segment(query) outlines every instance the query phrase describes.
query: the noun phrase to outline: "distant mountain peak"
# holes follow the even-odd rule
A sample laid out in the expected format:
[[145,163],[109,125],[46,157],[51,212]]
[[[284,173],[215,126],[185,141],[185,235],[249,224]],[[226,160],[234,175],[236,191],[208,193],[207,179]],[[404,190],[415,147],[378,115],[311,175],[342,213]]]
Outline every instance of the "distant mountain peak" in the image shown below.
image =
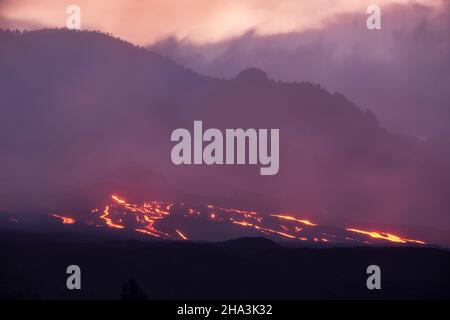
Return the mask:
[[269,80],[268,74],[260,69],[253,67],[242,70],[235,78],[235,80],[241,81],[249,83],[257,83],[264,82]]

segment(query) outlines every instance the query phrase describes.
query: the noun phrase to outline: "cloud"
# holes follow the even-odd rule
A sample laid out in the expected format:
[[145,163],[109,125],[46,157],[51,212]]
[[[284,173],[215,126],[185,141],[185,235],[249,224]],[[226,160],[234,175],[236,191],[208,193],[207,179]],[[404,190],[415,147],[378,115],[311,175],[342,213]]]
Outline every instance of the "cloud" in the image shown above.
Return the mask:
[[[178,39],[188,39],[195,42],[216,42],[238,36],[252,29],[259,35],[266,35],[289,32],[321,27],[323,23],[338,14],[349,12],[356,12],[365,13],[367,7],[373,1],[365,0],[335,0],[331,6],[328,0],[305,1],[291,0],[267,0],[263,1],[253,0],[240,1],[234,0],[192,0],[188,2],[184,0],[166,0],[154,1],[126,0],[104,1],[78,0],[74,3],[80,6],[82,15],[82,25],[84,29],[92,29],[110,33],[137,44],[148,44],[170,35],[174,35]],[[39,25],[51,27],[64,27],[67,16],[66,7],[73,3],[57,0],[42,0],[38,2],[30,0],[5,0],[2,5],[2,9],[5,19],[12,21],[30,21]],[[377,5],[386,6],[395,3],[424,3],[434,5],[439,5],[441,0],[378,0]],[[13,27],[28,28],[25,24],[19,24]]]
[[335,16],[322,28],[289,33],[261,36],[254,30],[233,39],[211,44],[198,44],[188,40],[180,41],[176,37],[168,38],[152,46],[152,49],[170,57],[182,64],[207,75],[225,78],[233,78],[242,69],[253,66],[263,69],[273,78],[286,81],[308,81],[320,84],[333,91],[338,91],[343,93],[362,108],[371,108],[381,119],[383,124],[390,129],[418,136],[428,137],[432,135],[450,134],[448,124],[450,120],[450,93],[448,89],[450,85],[450,39],[450,10],[448,5],[436,7],[417,4],[411,5],[392,5],[382,12],[382,30],[369,31],[365,25],[366,13],[347,13]]

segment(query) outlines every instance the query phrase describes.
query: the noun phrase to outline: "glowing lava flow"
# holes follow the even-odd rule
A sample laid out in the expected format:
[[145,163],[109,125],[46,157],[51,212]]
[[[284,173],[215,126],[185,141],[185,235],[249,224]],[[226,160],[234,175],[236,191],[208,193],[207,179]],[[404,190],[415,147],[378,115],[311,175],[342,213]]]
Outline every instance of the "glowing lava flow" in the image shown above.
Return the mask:
[[301,223],[308,226],[316,226],[318,225],[311,222],[308,220],[302,220],[295,218],[291,216],[282,215],[272,214],[271,215],[271,216],[276,217],[287,220],[294,221]]
[[182,232],[177,229],[175,230],[180,237],[184,240],[188,240],[188,239]]
[[[276,236],[289,239],[308,240],[303,236],[299,237],[293,234],[302,232],[303,228],[301,228],[297,225],[288,227],[283,225],[276,224],[275,228],[265,224],[262,217],[255,211],[250,211],[221,207],[210,204],[200,210],[185,207],[184,204],[177,205],[173,203],[153,201],[144,203],[143,205],[130,204],[124,199],[116,195],[111,195],[113,202],[110,206],[107,206],[100,217],[108,227],[115,228],[125,228],[124,223],[125,219],[127,227],[131,225],[134,231],[159,238],[188,240],[188,237],[178,229],[174,229],[165,231],[161,230],[161,222],[170,216],[172,210],[185,212],[184,217],[206,216],[210,221],[218,223],[229,223],[232,225],[238,225],[250,228],[258,232],[271,236]],[[302,220],[286,216],[273,215],[273,216],[285,219],[308,226],[317,226],[307,220]],[[99,211],[95,209],[91,211],[95,213]]]
[[406,243],[411,242],[409,243],[425,244],[425,242],[417,240],[405,239],[395,235],[387,233],[381,232],[372,232],[356,229],[350,228],[345,229],[348,231],[368,235],[373,238],[377,239],[381,239],[397,243]]
[[224,208],[210,204],[210,205],[206,206],[211,209],[216,209],[221,210],[225,212],[232,213],[236,213],[246,215],[254,215],[258,214],[254,211],[247,211],[235,209],[229,208]]
[[262,227],[248,223],[244,221],[233,221],[233,223],[244,226],[248,227],[252,227],[258,230],[260,230],[264,233],[271,233],[279,235],[283,237],[290,238],[290,239],[294,239],[298,238],[294,236],[286,233],[284,232],[274,230]]
[[111,218],[107,217],[109,216],[109,206],[106,206],[105,210],[103,211],[103,215],[100,216],[100,218],[104,220],[107,225],[113,228],[123,229],[124,227],[124,226],[113,223]]
[[63,224],[74,224],[76,222],[75,219],[68,217],[63,216],[56,214],[49,214],[49,215],[59,219],[61,220]]
[[117,196],[115,195],[110,196],[112,197],[112,199],[121,204],[123,204],[127,206],[130,206],[125,200],[121,199]]
[[[272,214],[262,215],[258,212],[222,207],[211,204],[189,207],[183,203],[177,203],[157,201],[144,202],[143,204],[137,204],[131,203],[117,195],[111,195],[112,200],[103,211],[96,209],[91,210],[98,221],[89,220],[85,223],[99,227],[105,226],[109,228],[122,229],[161,239],[184,240],[204,240],[205,228],[208,239],[215,238],[215,229],[219,238],[228,232],[235,234],[235,229],[241,227],[247,230],[238,233],[242,236],[252,236],[263,235],[277,240],[286,239],[284,240],[308,241],[314,243],[329,243],[333,244],[344,243],[357,243],[364,246],[380,242],[370,241],[374,239],[401,244],[426,244],[422,241],[407,239],[389,233],[379,232],[373,232],[352,228],[343,229],[321,226],[309,220],[303,219],[291,214]],[[52,214],[66,224],[75,224],[75,219]],[[349,237],[349,232],[355,234]]]

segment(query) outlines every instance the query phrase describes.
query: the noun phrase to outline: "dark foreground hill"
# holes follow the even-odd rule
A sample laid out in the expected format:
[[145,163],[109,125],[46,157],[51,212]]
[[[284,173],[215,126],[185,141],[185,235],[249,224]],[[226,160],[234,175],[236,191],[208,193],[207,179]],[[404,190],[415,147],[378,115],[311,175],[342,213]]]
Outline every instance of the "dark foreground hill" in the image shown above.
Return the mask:
[[[84,242],[59,239],[53,235],[39,235],[4,231],[0,236],[0,298],[5,299],[119,299],[122,285],[131,278],[135,279],[149,299],[410,299],[450,298],[450,252],[433,248],[365,247],[316,249],[300,248],[287,248],[262,238],[244,239],[219,243],[132,241]],[[70,291],[66,289],[66,267],[73,264],[79,265],[82,271],[82,291]],[[382,271],[381,290],[369,291],[366,287],[366,267],[373,264],[379,265]]]

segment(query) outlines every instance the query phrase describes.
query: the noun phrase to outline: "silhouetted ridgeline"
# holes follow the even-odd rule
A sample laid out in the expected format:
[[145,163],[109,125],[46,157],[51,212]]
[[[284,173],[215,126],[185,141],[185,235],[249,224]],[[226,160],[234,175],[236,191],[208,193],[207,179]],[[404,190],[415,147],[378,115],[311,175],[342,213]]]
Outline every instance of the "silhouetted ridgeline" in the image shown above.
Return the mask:
[[[0,142],[1,158],[0,211],[46,211],[61,209],[86,214],[86,209],[98,206],[109,193],[115,192],[134,200],[194,199],[232,206],[302,213],[307,211],[317,222],[362,221],[372,225],[376,223],[448,227],[450,204],[446,190],[450,189],[450,163],[446,154],[429,144],[385,131],[372,112],[355,107],[343,94],[328,92],[319,85],[307,83],[286,83],[274,81],[261,70],[249,69],[231,80],[220,80],[202,76],[159,55],[98,32],[80,32],[64,30],[43,30],[23,33],[0,31]],[[256,167],[236,166],[173,166],[170,160],[170,133],[176,128],[190,128],[194,120],[202,120],[205,127],[223,128],[280,128],[280,171],[276,176],[260,177]]]
[[[448,251],[429,248],[377,248],[373,247],[316,249],[298,248],[287,248],[262,238],[250,238],[216,243],[131,241],[81,242],[60,239],[50,236],[21,233],[3,232],[0,236],[0,299],[119,299],[128,292],[123,286],[128,279],[135,279],[141,291],[140,295],[149,299],[393,299],[450,299],[450,255]],[[82,290],[66,290],[66,267],[73,264],[79,265],[82,273]],[[381,290],[368,290],[366,286],[366,267],[372,264],[378,264],[382,270]]]

